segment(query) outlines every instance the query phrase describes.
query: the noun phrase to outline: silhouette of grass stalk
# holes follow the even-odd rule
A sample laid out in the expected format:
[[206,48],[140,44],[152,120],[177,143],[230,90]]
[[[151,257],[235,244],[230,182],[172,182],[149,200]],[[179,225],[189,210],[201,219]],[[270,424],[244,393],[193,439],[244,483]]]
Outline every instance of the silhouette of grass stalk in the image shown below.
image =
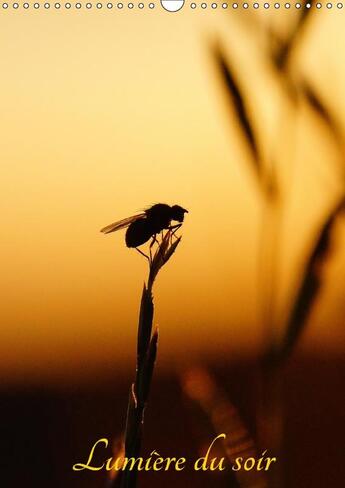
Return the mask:
[[331,243],[332,233],[339,218],[345,211],[345,195],[341,195],[325,219],[313,241],[309,255],[306,260],[297,290],[286,325],[283,337],[273,354],[272,359],[276,361],[282,362],[287,359],[297,342],[310,316],[321,289],[323,281],[323,270],[324,266],[327,262],[331,249]]
[[[159,272],[172,256],[180,242],[181,238],[174,237],[173,232],[169,229],[164,235],[156,249],[153,257],[149,262],[149,270],[148,281],[144,285],[141,299],[138,328],[137,341],[137,359],[135,380],[130,388],[124,437],[124,454],[126,458],[138,458],[140,453],[143,432],[144,418],[144,414],[147,403],[155,365],[158,343],[158,328],[152,332],[153,325],[154,307],[152,289],[155,280]],[[137,484],[137,469],[130,470],[125,467],[124,471],[109,481],[109,487],[113,488],[117,487],[124,488],[135,488]]]
[[[279,283],[279,252],[283,214],[284,197],[278,177],[276,165],[276,154],[272,154],[268,166],[264,163],[258,150],[259,145],[246,108],[246,93],[236,81],[236,75],[233,71],[237,66],[236,62],[229,63],[218,44],[215,50],[211,45],[213,57],[223,82],[226,99],[231,102],[247,146],[251,152],[253,165],[264,200],[264,210],[262,240],[261,244],[263,268],[262,278],[263,322],[271,332],[261,365],[261,403],[258,420],[262,431],[262,443],[276,453],[280,452],[283,434],[282,367],[298,342],[319,295],[323,278],[321,269],[327,262],[332,232],[340,214],[344,212],[344,195],[335,203],[310,245],[310,250],[300,271],[297,290],[287,318],[284,322],[284,332],[280,338],[277,333],[278,320],[274,313],[276,304],[276,288]],[[289,103],[285,105],[291,107],[291,115],[295,113],[298,106],[297,102],[303,97],[332,134],[343,160],[344,146],[342,134],[337,122],[320,100],[304,77],[294,73],[293,54],[303,38],[312,18],[312,9],[307,9],[307,2],[304,2],[300,14],[287,39],[283,40],[268,28],[268,58],[272,64],[278,82],[281,86],[283,95]],[[292,119],[285,131],[280,131],[275,139],[280,142],[280,134],[291,139],[293,135],[294,120]],[[272,471],[271,485],[283,487],[283,480]],[[277,126],[278,130],[284,120],[288,120],[288,114],[283,114],[283,105]],[[340,177],[344,178],[344,166]]]

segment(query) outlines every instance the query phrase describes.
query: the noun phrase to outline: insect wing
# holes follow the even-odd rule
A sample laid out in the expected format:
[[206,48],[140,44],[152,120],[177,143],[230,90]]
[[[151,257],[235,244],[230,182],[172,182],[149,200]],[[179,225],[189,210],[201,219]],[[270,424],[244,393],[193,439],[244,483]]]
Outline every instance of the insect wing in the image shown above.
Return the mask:
[[111,233],[121,229],[127,227],[133,222],[134,222],[140,218],[142,218],[146,216],[146,214],[144,213],[140,213],[113,223],[101,229],[101,232],[105,234]]

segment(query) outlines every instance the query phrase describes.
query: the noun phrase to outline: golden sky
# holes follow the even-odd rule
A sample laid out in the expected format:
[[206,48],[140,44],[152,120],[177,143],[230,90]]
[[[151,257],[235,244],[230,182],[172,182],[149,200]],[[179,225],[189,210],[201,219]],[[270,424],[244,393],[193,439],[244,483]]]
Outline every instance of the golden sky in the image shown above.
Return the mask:
[[[145,260],[124,245],[124,232],[104,237],[98,229],[156,202],[178,203],[190,210],[183,228],[183,239],[175,256],[161,273],[155,287],[156,319],[161,331],[160,360],[163,365],[179,357],[234,356],[257,349],[264,334],[259,320],[258,249],[261,230],[262,199],[250,169],[250,160],[234,118],[226,104],[207,52],[208,41],[219,36],[238,59],[240,74],[252,95],[253,115],[259,133],[275,138],[277,125],[283,124],[278,108],[279,92],[269,71],[264,70],[260,43],[239,14],[222,12],[193,12],[186,8],[177,14],[168,14],[158,8],[154,11],[21,11],[1,13],[0,24],[1,77],[0,82],[0,121],[1,267],[2,329],[0,363],[9,378],[61,377],[90,369],[121,367],[134,358],[134,343],[140,294],[147,270]],[[306,109],[298,114],[296,149],[281,134],[273,150],[280,154],[294,189],[286,216],[283,252],[283,300],[293,283],[294,271],[310,233],[341,186],[334,169],[339,161],[328,137]],[[342,10],[320,13],[298,58],[298,64],[312,79],[333,108],[344,114],[345,100],[341,90],[345,81],[344,56],[339,47],[344,41]],[[338,311],[344,297],[341,287],[345,257],[337,252],[327,272],[328,282],[315,318],[306,335],[306,342],[327,350],[336,350],[344,333]],[[338,251],[341,246],[343,232],[339,232]]]

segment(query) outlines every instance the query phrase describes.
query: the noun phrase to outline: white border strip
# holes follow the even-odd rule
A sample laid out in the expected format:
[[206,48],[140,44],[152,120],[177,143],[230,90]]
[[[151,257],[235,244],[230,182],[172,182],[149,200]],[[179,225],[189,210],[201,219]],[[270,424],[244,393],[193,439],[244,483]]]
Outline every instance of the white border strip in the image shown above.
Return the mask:
[[[120,2],[116,3],[108,2],[93,2],[82,3],[78,2],[74,3],[67,2],[63,3],[56,2],[52,3],[48,2],[41,3],[37,2],[32,3],[28,2],[21,3],[15,2],[11,4],[5,2],[0,4],[0,10],[17,10],[22,9],[27,10],[32,9],[36,10],[41,9],[47,10],[52,9],[57,10],[61,9],[70,10],[99,10],[104,9],[108,10],[115,9],[119,10],[126,9],[148,9],[152,10],[157,6],[162,7],[160,3],[151,2],[147,3],[140,2],[136,3],[131,2],[127,3]],[[323,8],[332,9],[332,8],[343,9],[345,3],[339,2],[335,3],[331,2],[324,3],[318,2],[315,4],[307,3],[305,6],[300,3],[281,3],[277,2],[271,3],[267,2],[261,3],[256,2],[252,3],[229,3],[225,2],[219,3],[214,2],[210,3],[202,2],[199,3],[193,2],[188,5],[192,10],[203,9],[218,9],[216,8],[226,9],[231,8],[235,10],[240,9],[276,9],[282,8],[287,10],[293,8],[300,9],[305,8],[309,9],[314,8],[319,9]]]

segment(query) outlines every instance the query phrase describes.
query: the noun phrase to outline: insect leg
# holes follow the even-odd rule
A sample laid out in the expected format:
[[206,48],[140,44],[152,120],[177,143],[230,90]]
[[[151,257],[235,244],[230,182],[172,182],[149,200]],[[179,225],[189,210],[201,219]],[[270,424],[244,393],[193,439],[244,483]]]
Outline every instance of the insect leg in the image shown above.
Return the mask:
[[137,251],[143,256],[147,259],[148,259],[148,260],[151,265],[150,257],[148,256],[144,253],[137,247],[135,247],[136,251]]
[[[171,241],[172,243],[172,238],[175,237],[176,239],[176,235],[175,235],[177,231],[182,225],[181,223],[179,224],[177,224],[169,227],[169,231],[171,232]],[[174,230],[173,231],[173,232],[170,231]]]
[[155,233],[152,237],[152,240],[149,247],[150,257],[150,262],[152,262],[152,248],[155,243],[156,242],[159,246],[159,243],[156,237],[156,235]]
[[173,225],[169,227],[169,230],[171,230],[175,229],[173,233],[174,235],[175,233],[182,225],[182,223],[174,225]]
[[152,240],[150,244],[150,248],[154,245],[155,241],[158,245],[159,243],[158,241],[155,233],[152,237]]

